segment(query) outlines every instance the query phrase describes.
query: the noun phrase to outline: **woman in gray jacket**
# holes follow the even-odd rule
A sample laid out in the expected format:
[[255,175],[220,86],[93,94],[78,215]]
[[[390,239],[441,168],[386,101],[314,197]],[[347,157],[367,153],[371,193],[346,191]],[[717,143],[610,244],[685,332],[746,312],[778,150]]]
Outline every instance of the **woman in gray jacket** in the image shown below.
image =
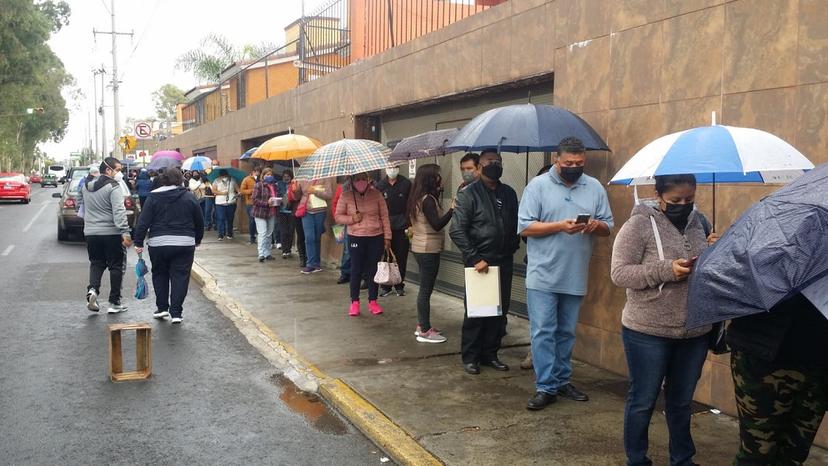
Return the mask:
[[693,175],[656,176],[657,206],[638,205],[634,207],[631,217],[619,231],[613,247],[611,277],[616,286],[627,288],[627,301],[622,314],[622,334],[630,381],[624,416],[624,443],[628,465],[652,465],[648,455],[648,430],[656,399],[664,386],[666,417],[670,439],[670,465],[691,465],[695,450],[690,430],[691,401],[707,355],[710,326],[686,331],[688,278],[699,255],[716,236],[709,234],[709,225],[703,215],[694,210],[696,180]]

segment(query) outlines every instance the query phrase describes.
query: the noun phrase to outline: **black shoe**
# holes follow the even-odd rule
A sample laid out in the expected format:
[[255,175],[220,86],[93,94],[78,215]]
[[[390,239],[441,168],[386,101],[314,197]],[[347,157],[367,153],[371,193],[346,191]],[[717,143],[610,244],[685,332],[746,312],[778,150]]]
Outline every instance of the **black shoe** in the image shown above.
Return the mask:
[[262,263],[265,261],[265,257],[261,256],[259,256],[258,259],[259,262]]
[[265,259],[265,260],[269,260],[270,261],[275,260],[275,259],[271,254],[270,256],[266,256]]
[[481,363],[482,365],[491,367],[498,371],[507,371],[509,370],[509,366],[503,363],[497,359],[496,358],[489,361],[483,362]]
[[404,288],[400,288],[395,290],[396,294],[400,297],[405,296],[405,293]]
[[480,369],[478,363],[465,363],[463,366],[464,371],[467,373],[472,375],[476,375],[480,374]]
[[577,390],[571,383],[558,388],[558,394],[562,397],[570,399],[574,401],[588,401],[589,399],[588,395],[578,390]]
[[336,283],[338,284],[342,284],[349,283],[350,281],[350,277],[342,276],[341,276],[337,279]]
[[286,252],[282,253],[282,258],[284,259],[288,259],[292,257],[292,254],[289,252]]
[[368,282],[365,280],[363,280],[360,287],[361,290],[367,290],[368,288]]
[[557,400],[557,396],[552,394],[547,393],[542,391],[538,391],[528,402],[526,408],[534,411],[543,409],[547,406],[556,402]]
[[390,289],[382,289],[379,294],[380,297],[386,297],[392,293],[392,290]]

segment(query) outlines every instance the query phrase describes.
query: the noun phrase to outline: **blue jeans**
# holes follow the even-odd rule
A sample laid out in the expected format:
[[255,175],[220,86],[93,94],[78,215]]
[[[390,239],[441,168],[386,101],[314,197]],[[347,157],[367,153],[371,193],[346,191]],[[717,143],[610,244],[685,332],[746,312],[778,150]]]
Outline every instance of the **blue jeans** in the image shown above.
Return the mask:
[[341,257],[340,266],[340,276],[345,278],[349,278],[351,273],[351,261],[349,249],[349,237],[347,233],[347,226],[344,233],[343,250]]
[[253,215],[253,206],[251,205],[246,206],[246,211],[248,218],[248,229],[250,242],[252,243],[255,241],[257,233],[257,224]]
[[215,224],[214,213],[215,215],[215,201],[213,197],[206,197],[202,199],[204,201],[202,205],[203,206],[204,224],[206,228],[212,228]]
[[233,225],[236,207],[235,203],[226,205],[216,205],[216,220],[219,238],[224,236],[233,237]]
[[325,211],[316,213],[306,213],[302,220],[304,230],[307,256],[307,267],[317,268],[321,268],[321,239],[324,232],[324,222],[327,214]]
[[696,451],[690,430],[692,398],[708,351],[708,335],[689,339],[673,339],[648,335],[622,327],[622,336],[629,372],[630,384],[625,407],[624,420],[624,444],[628,465],[652,465],[647,455],[648,445],[648,431],[655,404],[663,384],[664,388],[666,420],[669,433],[670,464],[674,466],[690,465]]
[[271,239],[272,233],[275,223],[275,217],[263,218],[254,218],[257,226],[257,230],[260,234],[258,236],[258,257],[270,257],[272,254],[271,249]]
[[557,394],[558,389],[568,384],[572,375],[571,357],[575,341],[575,333],[580,307],[583,297],[581,296],[527,289],[527,305],[530,323],[531,347],[536,379],[536,390],[552,394]]

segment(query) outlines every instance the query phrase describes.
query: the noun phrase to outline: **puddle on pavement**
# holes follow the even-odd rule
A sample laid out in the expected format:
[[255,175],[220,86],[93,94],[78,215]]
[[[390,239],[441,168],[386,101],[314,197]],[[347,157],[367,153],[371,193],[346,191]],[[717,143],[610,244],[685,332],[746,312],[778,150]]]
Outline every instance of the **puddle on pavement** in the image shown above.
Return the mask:
[[334,435],[344,435],[348,433],[347,425],[328,408],[316,394],[302,391],[292,382],[281,374],[276,374],[270,377],[271,382],[282,390],[279,399],[290,409],[294,412],[302,415],[311,426],[321,432]]

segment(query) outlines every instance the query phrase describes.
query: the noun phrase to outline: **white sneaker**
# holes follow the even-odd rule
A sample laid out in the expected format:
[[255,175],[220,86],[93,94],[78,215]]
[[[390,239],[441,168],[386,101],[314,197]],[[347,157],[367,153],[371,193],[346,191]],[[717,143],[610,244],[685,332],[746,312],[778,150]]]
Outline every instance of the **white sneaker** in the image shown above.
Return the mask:
[[114,314],[124,312],[125,312],[129,309],[125,305],[120,303],[118,304],[108,303],[108,311],[106,311],[110,314]]
[[275,247],[277,248],[275,249],[280,249],[281,251],[282,247],[282,244],[280,243],[276,243]]
[[417,342],[430,343],[443,343],[447,341],[447,338],[442,335],[438,333],[433,329],[428,330],[430,331],[425,332],[421,332],[416,338]]
[[97,294],[94,290],[90,289],[87,293],[86,297],[87,301],[87,309],[92,312],[99,312],[100,308],[97,302]]
[[170,312],[166,311],[157,310],[157,311],[153,313],[153,317],[157,319],[161,319],[162,320],[170,316]]
[[174,317],[171,319],[171,323],[174,324],[181,324],[183,319],[182,317]]

